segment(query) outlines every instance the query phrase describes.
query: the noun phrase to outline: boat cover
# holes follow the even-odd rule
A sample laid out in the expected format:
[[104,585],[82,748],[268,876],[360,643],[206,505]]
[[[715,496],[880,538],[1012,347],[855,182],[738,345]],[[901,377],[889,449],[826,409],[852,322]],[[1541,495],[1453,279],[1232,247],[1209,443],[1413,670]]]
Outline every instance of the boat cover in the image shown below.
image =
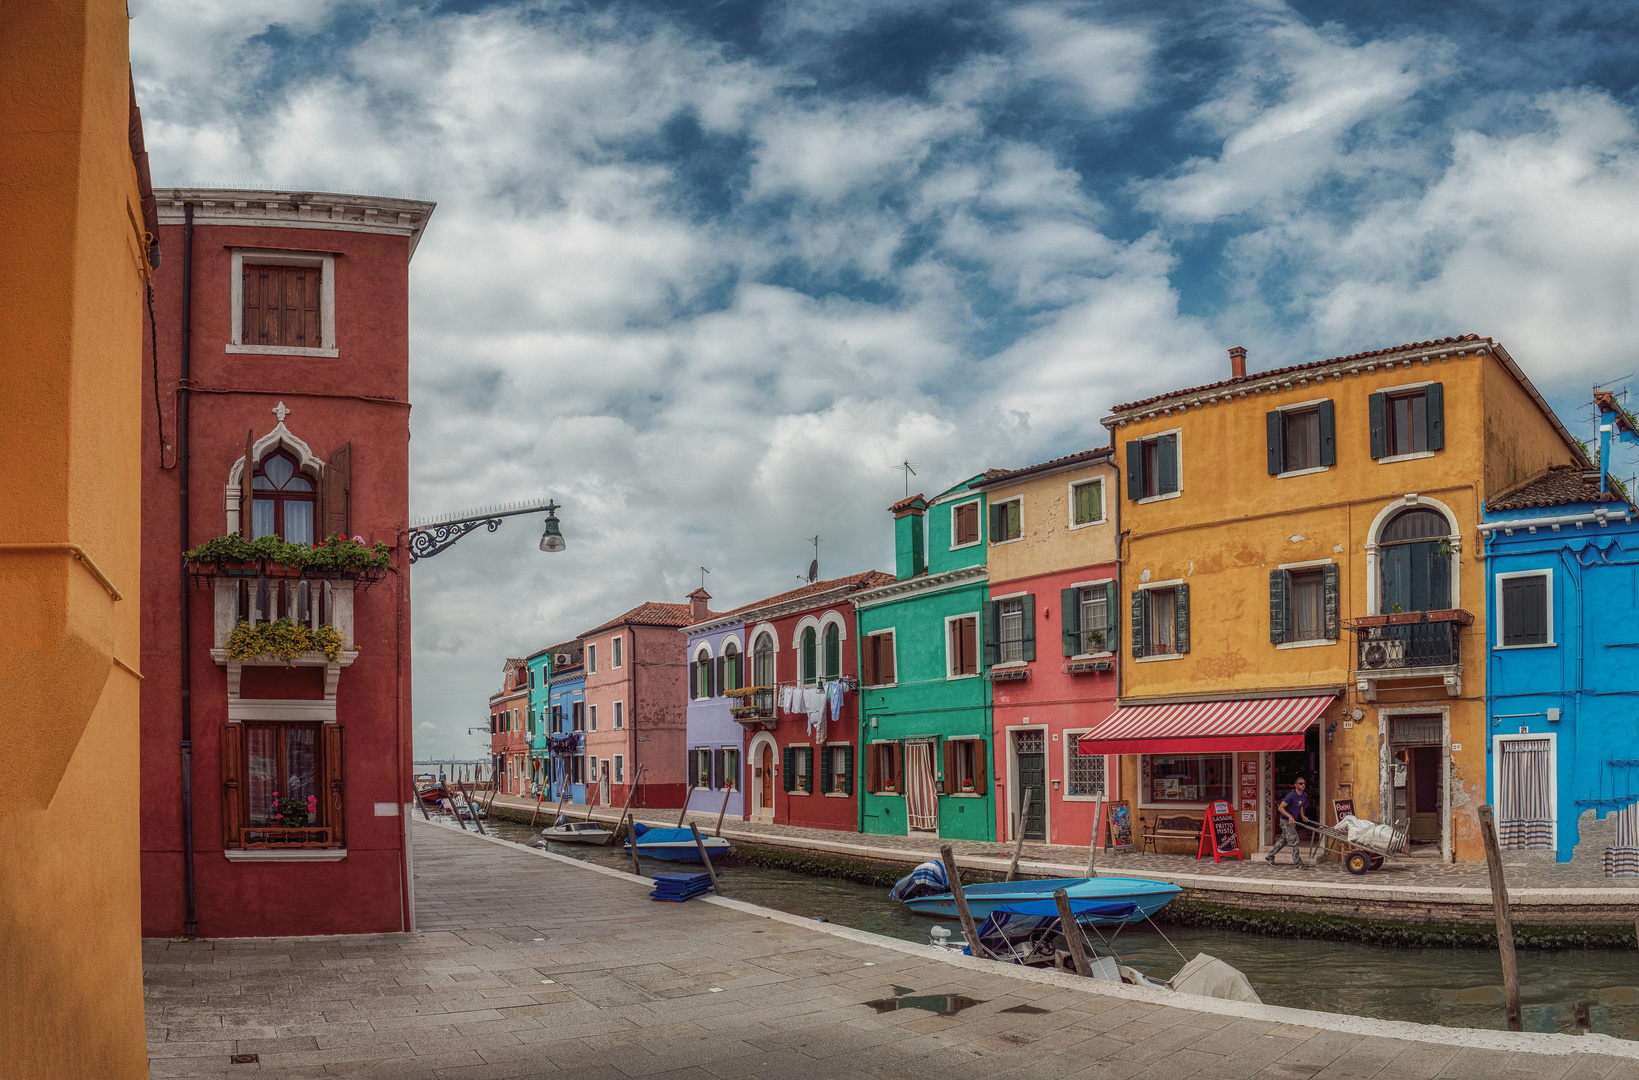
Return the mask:
[[910,874],[899,880],[890,891],[890,899],[902,901],[921,896],[950,892],[950,886],[943,863],[937,860],[930,860],[917,865]]
[[[1018,964],[1039,965],[1052,963],[1058,944],[1064,940],[1056,901],[1049,899],[1016,902],[999,906],[987,916],[978,929],[978,939],[992,956]],[[1083,918],[1111,921],[1125,921],[1139,909],[1133,902],[1104,902],[1068,899],[1072,915],[1078,922]]]
[[1261,1003],[1261,999],[1242,972],[1223,961],[1199,952],[1166,985],[1176,992],[1228,1000]]

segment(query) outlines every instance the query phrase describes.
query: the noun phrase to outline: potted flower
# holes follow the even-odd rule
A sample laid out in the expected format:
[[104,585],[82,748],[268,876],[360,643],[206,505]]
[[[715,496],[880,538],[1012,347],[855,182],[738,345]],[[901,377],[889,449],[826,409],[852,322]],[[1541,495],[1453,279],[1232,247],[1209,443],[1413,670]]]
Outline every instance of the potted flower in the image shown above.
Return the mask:
[[288,543],[276,536],[268,535],[256,539],[251,545],[261,558],[264,575],[271,577],[302,577],[307,549],[300,545]]
[[894,781],[890,780],[886,780],[881,783],[881,792],[890,794],[895,793],[896,790]]
[[367,546],[362,536],[347,537],[332,534],[323,540],[317,541],[308,552],[305,571],[308,577],[329,578],[355,577],[362,574],[385,569],[390,562],[390,553],[385,544],[380,542]]
[[321,625],[316,628],[293,622],[286,617],[252,626],[247,622],[239,622],[228,637],[225,646],[229,659],[240,662],[250,661],[262,656],[270,656],[294,665],[295,660],[309,653],[323,653],[332,664],[340,659],[345,643],[340,632],[333,626]]
[[971,794],[975,793],[975,782],[970,778],[963,780],[961,787],[962,794]]
[[796,779],[796,783],[795,792],[807,794],[808,789],[808,781],[806,776],[799,775]]
[[190,565],[190,570],[198,574],[220,573],[235,576],[256,576],[261,573],[262,555],[251,542],[235,534],[209,540],[183,554]]
[[309,821],[316,818],[316,797],[311,795],[304,799],[290,795],[282,799],[276,791],[272,793],[270,827],[279,828],[305,828]]

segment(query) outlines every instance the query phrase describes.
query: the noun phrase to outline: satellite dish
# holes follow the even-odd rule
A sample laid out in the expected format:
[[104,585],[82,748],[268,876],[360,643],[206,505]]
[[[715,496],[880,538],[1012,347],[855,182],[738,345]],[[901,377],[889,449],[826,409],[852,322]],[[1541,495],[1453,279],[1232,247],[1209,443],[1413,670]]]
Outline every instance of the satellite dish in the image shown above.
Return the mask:
[[817,558],[811,562],[808,572],[807,579],[810,583],[817,581],[818,573],[818,563]]

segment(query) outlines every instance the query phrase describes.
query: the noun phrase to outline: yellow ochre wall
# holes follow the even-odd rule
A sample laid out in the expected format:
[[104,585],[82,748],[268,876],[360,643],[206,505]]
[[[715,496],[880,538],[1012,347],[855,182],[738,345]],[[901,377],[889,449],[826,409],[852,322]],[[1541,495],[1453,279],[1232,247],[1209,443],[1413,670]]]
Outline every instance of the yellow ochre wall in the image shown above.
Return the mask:
[[[1033,477],[988,489],[990,506],[1017,496],[1021,498],[1021,535],[1018,540],[990,546],[987,553],[987,565],[991,582],[1008,581],[1076,567],[1113,563],[1118,555],[1113,525],[1119,509],[1119,475],[1107,461]],[[1104,484],[1104,523],[1072,529],[1069,524],[1069,485],[1101,476]]]
[[[0,506],[0,755],[7,779],[0,787],[0,1078],[145,1078],[138,865],[138,677],[118,664],[138,659],[140,479],[139,414],[142,317],[141,211],[128,134],[129,86],[126,10],[120,0],[39,0],[0,6],[0,232],[8,243],[0,273],[0,398],[7,406],[0,432],[0,460],[6,461]],[[89,562],[59,547],[32,552],[17,544],[80,545]],[[116,601],[92,567],[123,597]]]
[[[1335,793],[1339,763],[1350,761],[1356,814],[1381,821],[1379,709],[1426,705],[1428,713],[1449,710],[1451,752],[1451,821],[1454,858],[1483,859],[1475,812],[1485,796],[1485,588],[1477,528],[1488,477],[1513,477],[1573,461],[1573,450],[1484,342],[1452,347],[1445,357],[1362,360],[1356,371],[1294,372],[1269,391],[1149,416],[1146,408],[1111,417],[1118,462],[1125,468],[1127,442],[1157,432],[1180,430],[1181,496],[1142,504],[1121,498],[1121,527],[1129,536],[1122,564],[1124,636],[1129,633],[1131,591],[1141,583],[1180,579],[1190,584],[1191,652],[1177,659],[1133,660],[1129,635],[1122,653],[1122,694],[1125,699],[1338,686],[1346,689],[1321,722],[1339,721],[1331,743],[1322,742],[1326,799]],[[1346,630],[1335,644],[1281,649],[1270,641],[1269,574],[1283,564],[1330,559],[1340,567],[1340,616],[1345,620],[1373,612],[1366,551],[1375,517],[1410,494],[1442,504],[1456,515],[1460,537],[1452,603],[1476,616],[1460,637],[1461,697],[1451,697],[1437,680],[1414,685],[1383,680],[1376,702],[1363,701],[1350,678],[1356,645]],[[1383,463],[1370,457],[1368,398],[1373,392],[1425,381],[1440,381],[1444,388],[1445,447],[1427,458]],[[1279,407],[1327,398],[1335,402],[1337,463],[1324,471],[1277,479],[1266,471],[1266,414]],[[1123,795],[1139,806],[1137,759],[1123,761]],[[1249,824],[1242,827],[1243,849],[1256,846],[1256,832]],[[1268,819],[1268,798],[1260,801],[1260,819]]]

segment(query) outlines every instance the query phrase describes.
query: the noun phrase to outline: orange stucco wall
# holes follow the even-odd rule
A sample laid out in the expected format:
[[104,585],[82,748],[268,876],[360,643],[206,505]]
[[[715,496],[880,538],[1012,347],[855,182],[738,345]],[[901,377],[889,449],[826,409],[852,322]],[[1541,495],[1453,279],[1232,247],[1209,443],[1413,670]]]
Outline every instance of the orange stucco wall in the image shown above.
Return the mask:
[[[145,1078],[137,838],[138,752],[139,516],[140,362],[143,331],[141,206],[130,149],[127,15],[121,3],[44,0],[6,6],[0,17],[0,225],[10,252],[0,263],[0,396],[8,411],[0,432],[0,459],[6,460],[0,544],[79,544],[89,562],[62,550],[0,549],[0,753],[8,778],[0,788],[0,1076]],[[111,582],[117,601],[92,568]]]

